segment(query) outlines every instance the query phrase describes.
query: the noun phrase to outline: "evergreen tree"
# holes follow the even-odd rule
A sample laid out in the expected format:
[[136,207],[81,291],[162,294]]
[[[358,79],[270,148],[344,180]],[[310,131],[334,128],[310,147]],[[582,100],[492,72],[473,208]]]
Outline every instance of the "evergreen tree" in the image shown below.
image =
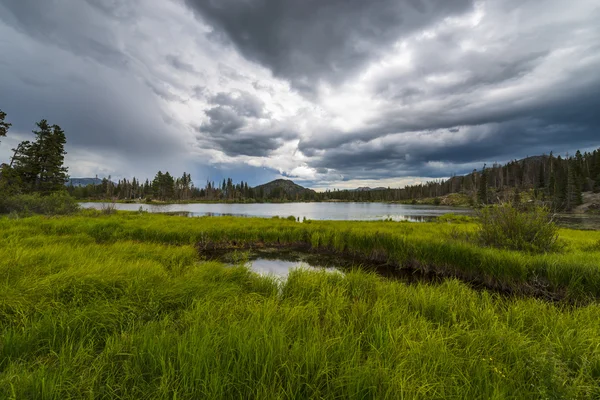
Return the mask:
[[64,165],[64,161],[66,138],[64,131],[57,125],[50,126],[46,120],[42,120],[36,124],[39,129],[32,132],[37,136],[34,142],[25,141],[21,143],[15,151],[14,161],[15,163],[15,169],[21,178],[25,191],[35,192],[39,192],[43,194],[64,190],[66,182],[68,178],[67,173],[68,169]]
[[538,188],[543,189],[545,188],[545,174],[543,161],[540,165],[538,180]]
[[574,207],[582,203],[582,195],[580,183],[579,184],[577,173],[577,160],[569,159],[567,163],[567,173],[566,188],[565,209],[570,210]]
[[479,203],[483,204],[487,204],[488,200],[488,176],[485,165],[484,165],[480,179],[478,193],[478,199]]
[[4,137],[6,136],[9,129],[9,128],[13,125],[5,121],[6,113],[1,110],[0,111],[0,137]]

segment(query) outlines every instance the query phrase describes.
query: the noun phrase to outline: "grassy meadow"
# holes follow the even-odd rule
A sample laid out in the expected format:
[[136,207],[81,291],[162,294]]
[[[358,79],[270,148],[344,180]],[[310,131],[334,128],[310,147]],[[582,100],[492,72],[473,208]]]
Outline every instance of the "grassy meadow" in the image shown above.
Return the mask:
[[[279,219],[217,217],[197,218],[131,213],[108,215],[88,211],[75,216],[0,219],[0,399],[179,399],[370,398],[592,399],[600,397],[600,232],[560,230],[560,249],[555,253],[535,254],[481,247],[471,240],[477,227],[471,222],[447,218],[435,223],[357,222],[318,222],[300,223]],[[249,246],[304,245],[314,251],[344,254],[362,260],[387,260],[392,266],[404,266],[449,276],[440,283],[406,283],[359,270],[338,274],[296,269],[285,282],[253,273],[245,266],[233,267],[201,260],[198,249],[222,246],[242,248]],[[542,288],[560,301],[525,296],[531,287]],[[451,276],[493,287],[496,291],[478,290]]]

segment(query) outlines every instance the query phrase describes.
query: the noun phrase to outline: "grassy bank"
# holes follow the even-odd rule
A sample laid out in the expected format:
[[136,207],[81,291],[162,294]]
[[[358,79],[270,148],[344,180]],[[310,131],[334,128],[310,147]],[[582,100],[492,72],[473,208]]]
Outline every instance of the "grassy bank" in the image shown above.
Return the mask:
[[[302,224],[284,220],[220,218],[185,218],[142,214],[50,218],[0,219],[0,370],[0,398],[55,399],[75,398],[178,399],[209,398],[548,398],[597,398],[600,394],[600,307],[596,301],[580,307],[529,298],[513,298],[474,289],[452,278],[438,285],[406,284],[358,271],[341,275],[296,270],[284,284],[253,274],[246,268],[199,261],[196,243],[288,243],[306,241],[315,246],[389,257],[421,257],[421,263],[445,260],[448,265],[463,263],[463,268],[488,267],[487,275],[526,280],[531,270],[546,262],[547,277],[562,282],[563,277],[579,271],[591,280],[595,275],[585,269],[598,268],[600,234],[563,230],[564,253],[540,256],[478,248],[455,237],[475,229],[471,224],[428,224],[325,222]],[[593,296],[593,281],[568,282],[567,289]]]

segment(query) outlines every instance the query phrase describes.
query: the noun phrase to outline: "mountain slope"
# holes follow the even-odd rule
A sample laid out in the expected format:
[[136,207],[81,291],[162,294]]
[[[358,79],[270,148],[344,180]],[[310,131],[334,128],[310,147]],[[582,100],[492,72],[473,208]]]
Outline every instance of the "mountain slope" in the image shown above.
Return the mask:
[[93,185],[99,185],[102,183],[102,179],[96,178],[72,178],[67,181],[66,185],[69,186],[73,186],[75,187]]
[[255,193],[261,194],[267,198],[285,198],[289,199],[302,198],[303,196],[316,193],[312,189],[308,189],[296,184],[293,181],[284,179],[278,179],[255,187],[254,188]]

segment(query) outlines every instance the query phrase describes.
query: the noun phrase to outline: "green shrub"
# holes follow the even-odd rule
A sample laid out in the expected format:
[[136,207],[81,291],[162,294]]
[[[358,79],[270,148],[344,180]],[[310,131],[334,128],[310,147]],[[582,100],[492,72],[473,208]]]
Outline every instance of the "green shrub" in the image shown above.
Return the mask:
[[41,196],[38,194],[28,194],[18,195],[0,198],[0,214],[12,214],[10,213],[27,214],[60,215],[73,214],[79,210],[79,206],[74,198],[65,193],[60,192],[45,196]]
[[558,249],[558,228],[552,220],[552,216],[547,208],[541,207],[535,207],[528,211],[522,211],[510,204],[503,204],[484,208],[479,211],[479,224],[478,237],[482,245],[512,250],[540,253],[552,251]]

